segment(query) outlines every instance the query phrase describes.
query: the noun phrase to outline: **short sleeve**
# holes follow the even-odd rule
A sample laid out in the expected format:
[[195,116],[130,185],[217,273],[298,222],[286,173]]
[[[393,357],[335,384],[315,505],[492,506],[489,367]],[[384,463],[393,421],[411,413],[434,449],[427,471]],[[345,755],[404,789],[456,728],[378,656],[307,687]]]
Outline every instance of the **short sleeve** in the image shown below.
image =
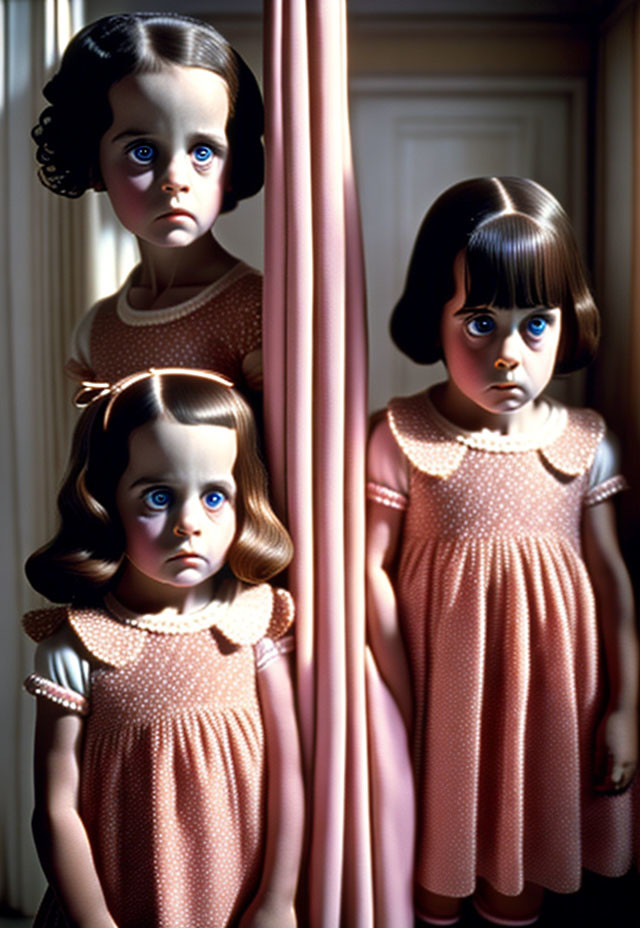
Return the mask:
[[88,713],[90,689],[90,663],[81,653],[81,645],[70,627],[66,623],[38,644],[35,655],[35,672],[29,676],[25,682],[25,689],[34,695],[49,699],[81,714]]
[[619,473],[619,463],[620,459],[619,446],[616,437],[608,431],[598,444],[589,475],[589,489],[585,497],[585,505],[594,505],[627,488],[627,483],[624,477]]
[[409,475],[407,460],[397,444],[386,417],[374,426],[369,442],[367,456],[367,498],[392,508],[403,510],[408,507]]
[[285,655],[293,653],[295,649],[295,640],[293,634],[289,634],[277,640],[266,637],[264,638],[254,646],[256,665],[256,670],[259,672],[265,669],[272,661]]
[[295,615],[295,606],[293,598],[287,590],[275,587],[271,589],[273,594],[271,617],[266,635],[254,645],[257,672],[262,670],[274,660],[295,650],[295,637],[290,631]]
[[76,325],[71,336],[70,357],[66,364],[67,372],[75,379],[92,379],[92,367],[90,355],[90,343],[91,329],[100,303],[96,303],[88,312],[83,315]]

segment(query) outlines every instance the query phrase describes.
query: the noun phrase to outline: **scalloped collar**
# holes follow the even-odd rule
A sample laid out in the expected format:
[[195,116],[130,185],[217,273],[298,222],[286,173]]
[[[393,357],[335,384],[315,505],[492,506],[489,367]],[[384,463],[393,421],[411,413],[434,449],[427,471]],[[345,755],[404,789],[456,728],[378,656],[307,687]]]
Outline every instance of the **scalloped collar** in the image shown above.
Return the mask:
[[[67,606],[38,610],[28,613],[23,620],[24,629],[34,640],[39,641],[51,634],[66,620],[87,650],[100,662],[118,667],[125,666],[139,656],[150,634],[190,634],[214,628],[232,644],[239,646],[254,645],[265,636],[270,627],[277,592],[267,583],[251,586],[233,582],[228,588],[224,597],[211,603],[201,611],[181,615],[174,610],[163,610],[160,614],[138,615],[129,611],[110,594],[105,597],[104,609],[96,607],[82,608]],[[281,604],[278,598],[278,607],[283,613],[279,623],[289,625],[292,617],[286,618],[284,611],[291,608],[286,600]]]
[[597,446],[605,431],[604,422],[598,414],[588,409],[568,409],[561,404],[548,398],[549,416],[541,428],[532,433],[521,435],[502,435],[486,430],[472,432],[461,429],[441,415],[435,407],[428,390],[412,396],[396,398],[389,403],[388,420],[393,434],[400,447],[412,464],[420,471],[436,477],[447,478],[458,469],[469,448],[496,453],[518,453],[536,451],[554,469],[568,476],[576,476],[588,470],[593,460]]

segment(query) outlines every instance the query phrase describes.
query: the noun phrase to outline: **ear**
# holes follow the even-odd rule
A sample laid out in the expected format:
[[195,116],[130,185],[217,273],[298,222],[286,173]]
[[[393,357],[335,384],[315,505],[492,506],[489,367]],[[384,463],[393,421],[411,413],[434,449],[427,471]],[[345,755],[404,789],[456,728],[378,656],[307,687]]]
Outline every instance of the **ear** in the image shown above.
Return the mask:
[[101,192],[106,190],[106,187],[98,169],[93,167],[89,171],[89,188],[97,192]]

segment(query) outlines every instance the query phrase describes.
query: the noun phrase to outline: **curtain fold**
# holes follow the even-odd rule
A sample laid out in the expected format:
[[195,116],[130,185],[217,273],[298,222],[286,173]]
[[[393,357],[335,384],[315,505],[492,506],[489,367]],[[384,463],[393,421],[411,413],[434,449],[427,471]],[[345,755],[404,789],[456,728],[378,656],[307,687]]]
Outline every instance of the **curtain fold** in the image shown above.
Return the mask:
[[346,70],[346,14],[344,0],[269,0],[265,5],[265,76],[267,175],[266,200],[264,329],[266,432],[273,492],[295,540],[295,557],[288,576],[297,606],[297,690],[308,796],[308,859],[303,873],[310,926],[372,925],[372,902],[364,672],[364,470],[366,435],[366,339],[362,251],[349,136]]
[[73,323],[84,307],[84,227],[76,206],[54,197],[36,183],[31,129],[43,107],[42,88],[73,32],[83,23],[82,0],[0,0],[0,40],[4,62],[0,79],[0,237],[2,338],[0,342],[0,410],[3,438],[0,454],[0,490],[6,526],[2,536],[1,583],[5,603],[4,620],[0,625],[0,670],[2,710],[0,726],[1,781],[0,842],[0,897],[9,907],[29,913],[36,908],[44,883],[32,843],[29,822],[32,808],[31,767],[34,705],[21,689],[22,680],[32,665],[32,649],[20,629],[20,614],[40,603],[24,579],[23,560],[53,530],[57,484],[66,456],[73,415],[61,363]]

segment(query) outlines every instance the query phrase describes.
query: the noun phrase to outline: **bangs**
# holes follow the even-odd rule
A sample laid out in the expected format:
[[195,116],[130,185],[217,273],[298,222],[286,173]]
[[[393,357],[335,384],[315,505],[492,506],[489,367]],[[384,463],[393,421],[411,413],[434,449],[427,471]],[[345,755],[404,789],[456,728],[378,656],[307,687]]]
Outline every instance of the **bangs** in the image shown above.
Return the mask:
[[512,308],[565,307],[567,295],[566,263],[562,243],[550,228],[520,213],[506,213],[480,224],[470,237],[466,247],[467,281],[467,306],[474,307]]

